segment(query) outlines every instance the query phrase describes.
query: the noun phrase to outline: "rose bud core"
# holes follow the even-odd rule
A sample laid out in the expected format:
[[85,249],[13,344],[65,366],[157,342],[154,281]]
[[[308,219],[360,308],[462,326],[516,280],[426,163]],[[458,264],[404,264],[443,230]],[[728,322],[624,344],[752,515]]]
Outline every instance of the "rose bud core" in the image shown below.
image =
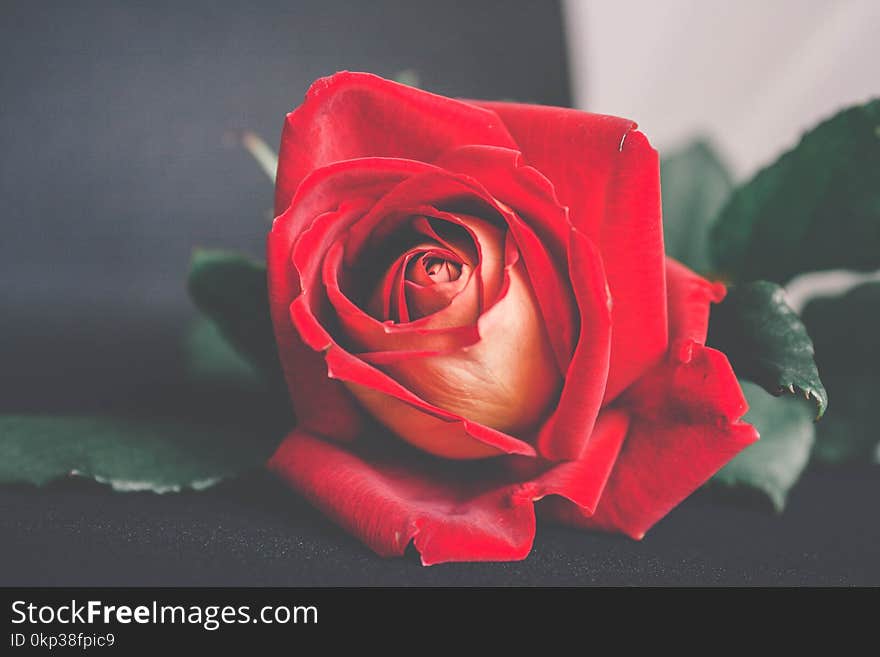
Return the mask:
[[[377,281],[367,307],[370,314],[387,326],[414,323],[424,330],[465,328],[476,324],[478,341],[461,348],[393,357],[387,354],[377,366],[426,401],[492,428],[521,437],[530,437],[552,407],[564,380],[559,372],[527,272],[515,249],[507,247],[507,229],[485,219],[460,214],[450,218],[459,223],[418,215],[408,218],[395,234],[398,241],[406,226],[414,238]],[[424,420],[424,413],[361,386],[349,384],[349,389],[372,415],[405,440],[430,453],[449,458],[477,458],[499,454],[495,448],[448,431],[446,424]],[[369,352],[374,348],[367,334],[348,334],[355,350]]]

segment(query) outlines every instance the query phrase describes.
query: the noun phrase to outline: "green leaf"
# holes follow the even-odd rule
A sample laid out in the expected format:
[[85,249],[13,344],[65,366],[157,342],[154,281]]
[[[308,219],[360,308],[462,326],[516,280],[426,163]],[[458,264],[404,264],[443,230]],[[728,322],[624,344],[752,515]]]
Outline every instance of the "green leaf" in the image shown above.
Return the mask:
[[265,385],[265,379],[252,362],[245,360],[222,335],[214,322],[202,317],[194,322],[185,338],[186,371],[191,381],[198,384],[249,389],[259,389]]
[[862,284],[841,296],[813,300],[804,310],[804,321],[813,337],[818,361],[822,369],[823,377],[834,399],[834,404],[818,427],[817,441],[813,456],[818,460],[835,463],[854,461],[879,462],[880,426],[877,419],[880,400],[880,282]]
[[152,409],[142,409],[144,417],[24,416],[0,417],[0,482],[27,482],[39,484],[73,474],[105,482],[120,490],[148,490],[163,492],[204,488],[225,478],[263,466],[293,422],[277,359],[268,305],[265,266],[234,254],[215,251],[200,251],[195,254],[189,280],[190,291],[198,306],[214,321],[201,320],[188,337],[186,347],[188,380],[181,385],[177,408],[184,408],[185,417],[166,417]]
[[220,332],[244,358],[255,365],[272,381],[282,380],[269,308],[265,265],[241,255],[217,250],[196,250],[193,255],[188,281],[188,289],[195,304],[204,314],[215,322]]
[[817,419],[823,415],[828,403],[828,397],[815,365],[813,344],[801,320],[786,304],[783,290],[777,285],[763,280],[731,287],[725,300],[712,310],[707,343],[725,352],[738,376],[758,383],[772,394],[779,395],[787,391],[793,394],[798,391],[815,400],[817,407]]
[[272,437],[256,427],[250,428],[217,423],[208,424],[185,420],[90,417],[0,416],[0,482],[41,484],[69,475],[91,477],[118,490],[168,492],[186,489],[203,489],[223,479],[261,466],[271,454],[281,436]]
[[736,190],[722,211],[712,233],[713,259],[719,271],[735,280],[765,279],[782,283],[800,273],[836,268],[866,270],[880,268],[880,99],[843,111],[806,134],[797,146]]
[[748,382],[741,382],[750,409],[744,420],[753,424],[760,432],[760,440],[746,448],[713,477],[712,482],[729,488],[753,490],[765,496],[779,513],[783,510],[789,490],[796,483],[809,461],[817,424],[813,422],[810,406],[803,400],[791,398],[785,399],[774,398],[756,385]]
[[[72,416],[0,416],[0,483],[44,483],[73,474],[106,483],[119,490],[148,490],[161,493],[186,489],[199,490],[225,479],[262,466],[294,423],[284,386],[274,386],[223,339],[214,323],[203,318],[195,324],[185,343],[187,381],[180,384],[175,418],[154,409],[142,409],[142,417]],[[178,417],[182,407],[185,417]]]
[[710,144],[703,140],[698,140],[663,158],[661,162],[661,171],[664,237],[667,254],[699,272],[710,271],[709,235],[711,224],[733,189],[731,175]]

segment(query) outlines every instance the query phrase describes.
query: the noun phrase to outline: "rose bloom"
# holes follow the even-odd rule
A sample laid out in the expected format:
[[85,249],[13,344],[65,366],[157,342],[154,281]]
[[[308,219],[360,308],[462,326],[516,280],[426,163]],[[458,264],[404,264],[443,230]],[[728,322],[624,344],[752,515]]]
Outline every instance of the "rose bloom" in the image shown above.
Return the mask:
[[344,72],[315,82],[300,107],[287,116],[281,143],[275,200],[276,218],[268,240],[269,293],[277,345],[298,423],[270,460],[270,468],[325,513],[380,555],[401,555],[412,541],[424,563],[522,559],[531,551],[537,514],[570,525],[625,533],[637,539],[758,435],[741,419],[748,407],[725,355],[704,345],[710,308],[726,291],[663,255],[658,156],[631,120],[552,107],[449,99],[366,74]]

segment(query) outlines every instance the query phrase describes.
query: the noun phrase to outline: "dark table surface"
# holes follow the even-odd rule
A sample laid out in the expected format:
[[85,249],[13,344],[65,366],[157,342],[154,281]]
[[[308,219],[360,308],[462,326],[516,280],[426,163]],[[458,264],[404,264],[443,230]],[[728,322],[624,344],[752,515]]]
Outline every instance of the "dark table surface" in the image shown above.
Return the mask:
[[652,530],[643,541],[541,524],[532,554],[523,562],[494,564],[448,564],[422,568],[414,552],[399,559],[380,559],[268,476],[256,475],[203,492],[178,494],[116,493],[94,483],[67,481],[39,489],[22,486],[0,486],[0,585],[253,585],[257,586],[398,585],[880,585],[880,529],[876,507],[880,494],[880,466],[840,470],[821,469],[810,471],[792,492],[789,508],[780,516],[760,507],[721,499],[704,492],[689,499]]

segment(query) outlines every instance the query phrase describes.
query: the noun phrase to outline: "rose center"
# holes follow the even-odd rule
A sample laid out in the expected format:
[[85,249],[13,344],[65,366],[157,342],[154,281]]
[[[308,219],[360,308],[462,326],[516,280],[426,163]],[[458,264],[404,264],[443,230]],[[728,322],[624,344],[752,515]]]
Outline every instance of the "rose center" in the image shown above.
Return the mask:
[[434,254],[426,254],[419,258],[419,265],[427,276],[427,282],[436,284],[455,281],[459,279],[462,273],[462,264]]

